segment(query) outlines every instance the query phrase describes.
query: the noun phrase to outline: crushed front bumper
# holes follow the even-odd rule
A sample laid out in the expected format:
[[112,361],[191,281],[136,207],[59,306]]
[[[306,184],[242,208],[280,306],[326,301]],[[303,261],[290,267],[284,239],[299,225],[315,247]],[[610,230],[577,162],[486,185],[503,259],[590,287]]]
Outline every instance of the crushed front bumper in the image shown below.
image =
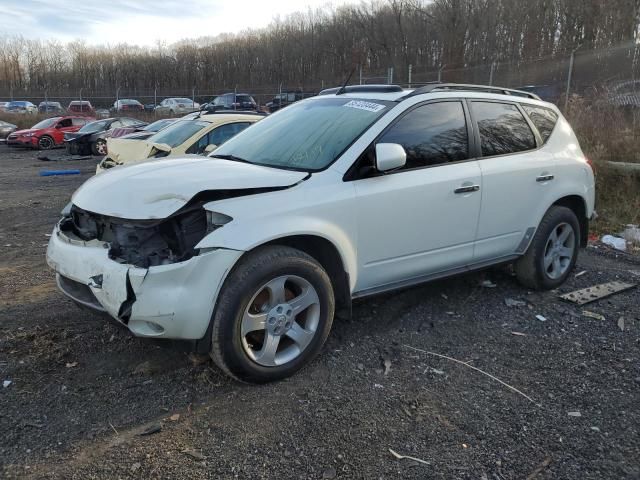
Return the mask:
[[108,314],[130,330],[135,336],[173,339],[194,340],[203,338],[208,327],[217,295],[228,272],[243,252],[225,249],[217,249],[195,256],[184,262],[146,268],[141,268],[116,262],[108,257],[108,245],[98,240],[84,241],[68,236],[56,226],[50,239],[47,251],[47,262],[56,272],[57,282],[61,291],[79,304]]

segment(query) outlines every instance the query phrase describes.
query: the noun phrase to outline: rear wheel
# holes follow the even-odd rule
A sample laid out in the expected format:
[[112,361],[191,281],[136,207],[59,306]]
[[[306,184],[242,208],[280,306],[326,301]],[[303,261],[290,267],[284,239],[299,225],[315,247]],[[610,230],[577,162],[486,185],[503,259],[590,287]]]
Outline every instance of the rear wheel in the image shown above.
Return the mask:
[[97,141],[93,143],[91,148],[93,155],[99,156],[103,156],[107,154],[107,148],[106,141],[103,139],[98,139]]
[[571,209],[559,206],[553,206],[545,214],[525,255],[516,262],[515,267],[517,278],[524,286],[535,289],[552,289],[557,287],[565,281],[573,268],[577,259],[580,242],[580,231],[578,219]]
[[45,136],[40,137],[38,141],[38,148],[41,150],[47,150],[53,148],[55,145],[53,138],[47,135],[43,135]]
[[263,383],[288,377],[300,369],[318,354],[330,331],[334,313],[334,292],[328,275],[315,259],[299,250],[282,246],[268,246],[249,253],[229,275],[220,293],[213,318],[211,357],[221,369],[234,378],[251,383]]

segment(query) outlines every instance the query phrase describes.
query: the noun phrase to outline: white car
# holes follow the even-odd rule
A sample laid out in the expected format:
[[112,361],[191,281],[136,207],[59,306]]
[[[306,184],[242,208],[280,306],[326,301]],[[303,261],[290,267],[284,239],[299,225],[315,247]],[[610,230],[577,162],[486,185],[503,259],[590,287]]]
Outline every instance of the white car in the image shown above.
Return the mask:
[[157,114],[170,115],[180,115],[194,112],[200,108],[200,104],[188,98],[166,98],[159,105],[155,107],[155,111]]
[[350,313],[351,300],[497,264],[514,262],[518,278],[527,288],[550,289],[562,284],[574,266],[579,247],[586,245],[589,220],[594,213],[594,175],[569,124],[555,106],[525,92],[489,87],[436,84],[410,91],[393,86],[357,86],[338,89],[296,103],[268,117],[230,139],[207,158],[181,158],[131,166],[94,177],[77,190],[51,238],[46,256],[62,291],[78,303],[109,314],[138,337],[190,340],[199,351],[210,351],[212,358],[227,374],[247,382],[265,382],[289,376],[317,355],[326,339],[336,312]]

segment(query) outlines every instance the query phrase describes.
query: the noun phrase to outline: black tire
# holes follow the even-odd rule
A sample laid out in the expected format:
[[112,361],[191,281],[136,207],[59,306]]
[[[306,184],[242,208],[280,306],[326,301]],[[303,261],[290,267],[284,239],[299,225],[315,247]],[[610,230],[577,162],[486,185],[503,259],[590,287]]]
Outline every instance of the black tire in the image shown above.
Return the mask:
[[38,149],[41,150],[47,150],[51,149],[55,147],[55,142],[52,137],[51,137],[47,135],[44,135],[38,139]]
[[[267,246],[248,253],[229,274],[220,292],[212,319],[212,338],[211,357],[218,367],[230,376],[238,380],[250,383],[263,383],[279,380],[292,375],[317,356],[328,336],[332,324],[335,306],[334,291],[330,280],[326,272],[314,258],[299,250],[284,246]],[[274,279],[288,275],[301,277],[314,288],[319,300],[319,317],[313,338],[299,354],[289,362],[276,366],[263,366],[254,361],[245,350],[241,328],[242,319],[249,304],[262,289],[264,285]]]
[[[570,274],[576,263],[579,248],[581,243],[579,222],[574,212],[570,208],[559,206],[552,206],[546,213],[539,225],[537,230],[526,253],[515,264],[515,272],[520,283],[526,287],[537,290],[547,290],[556,288],[563,283]],[[573,251],[565,271],[556,278],[552,278],[545,267],[545,256],[552,233],[563,225],[567,225],[573,230]]]
[[[97,139],[96,142],[92,143],[91,146],[91,151],[94,156],[102,156],[106,155],[107,151],[106,150],[106,141],[103,139]],[[101,148],[104,148],[104,151],[100,152]]]

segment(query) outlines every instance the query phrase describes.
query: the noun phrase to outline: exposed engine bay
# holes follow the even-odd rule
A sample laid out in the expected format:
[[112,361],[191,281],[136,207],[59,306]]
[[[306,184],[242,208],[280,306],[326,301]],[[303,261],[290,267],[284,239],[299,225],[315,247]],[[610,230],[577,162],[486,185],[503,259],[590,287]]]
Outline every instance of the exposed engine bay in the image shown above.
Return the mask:
[[96,240],[105,242],[109,247],[109,258],[120,263],[130,264],[143,268],[174,263],[187,260],[197,253],[195,246],[209,231],[206,212],[202,205],[194,206],[168,218],[159,220],[130,220],[105,216],[83,210],[74,205],[71,208],[69,216],[64,217],[60,224],[61,230],[72,234],[85,241]]

